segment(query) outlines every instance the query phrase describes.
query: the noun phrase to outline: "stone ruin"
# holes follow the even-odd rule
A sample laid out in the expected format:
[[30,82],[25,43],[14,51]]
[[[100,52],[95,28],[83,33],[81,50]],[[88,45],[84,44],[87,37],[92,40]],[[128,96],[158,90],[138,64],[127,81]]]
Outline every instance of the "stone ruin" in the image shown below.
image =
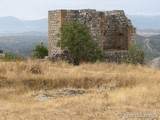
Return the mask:
[[57,43],[61,36],[61,32],[60,29],[62,25],[68,22],[75,22],[83,24],[85,24],[90,28],[91,34],[94,39],[98,44],[101,50],[105,53],[106,57],[106,59],[113,61],[118,58],[122,57],[127,56],[127,52],[129,44],[135,44],[136,34],[136,30],[133,26],[131,22],[126,16],[123,10],[103,11],[97,11],[93,9],[83,9],[81,10],[57,10],[49,11],[48,14],[48,40],[48,46],[49,56],[54,56],[58,54],[62,54],[64,50],[64,46],[58,47],[57,48]]

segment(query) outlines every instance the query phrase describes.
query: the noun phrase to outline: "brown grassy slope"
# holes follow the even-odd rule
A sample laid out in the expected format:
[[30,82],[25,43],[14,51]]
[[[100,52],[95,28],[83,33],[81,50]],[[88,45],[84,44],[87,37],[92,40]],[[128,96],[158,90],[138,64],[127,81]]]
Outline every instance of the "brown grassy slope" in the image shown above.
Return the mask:
[[[115,115],[118,113],[124,114],[129,113],[150,113],[159,114],[160,110],[160,70],[151,69],[146,67],[129,65],[123,64],[122,65],[101,63],[89,64],[82,64],[79,66],[73,66],[61,61],[56,63],[35,61],[27,61],[25,62],[0,62],[0,119],[13,120],[26,120],[80,120],[84,119],[87,120],[91,119],[100,120],[112,120],[117,119]],[[80,96],[68,97],[57,97],[50,100],[44,101],[36,101],[33,96],[40,93],[51,92],[51,93],[63,89],[81,89],[94,92]]]
[[21,91],[23,89],[30,89],[34,90],[45,89],[64,88],[68,87],[75,88],[96,88],[102,86],[106,86],[110,84],[114,84],[114,86],[119,87],[129,87],[143,84],[158,84],[160,80],[159,73],[160,75],[160,71],[146,68],[147,67],[129,65],[121,64],[123,65],[111,64],[102,63],[88,64],[83,64],[79,66],[73,66],[61,61],[59,62],[53,63],[49,62],[31,61],[27,61],[29,62],[0,62],[0,86],[3,87],[16,87],[16,88],[20,87]]

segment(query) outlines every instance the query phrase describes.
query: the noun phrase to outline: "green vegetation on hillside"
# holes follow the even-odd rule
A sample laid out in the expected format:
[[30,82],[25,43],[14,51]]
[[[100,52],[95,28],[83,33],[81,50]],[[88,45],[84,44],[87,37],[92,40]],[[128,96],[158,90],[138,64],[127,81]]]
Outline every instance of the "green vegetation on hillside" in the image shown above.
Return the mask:
[[32,52],[32,51],[38,43],[43,42],[46,47],[48,43],[48,39],[47,36],[41,35],[21,35],[23,36],[19,35],[21,36],[15,35],[11,35],[13,36],[7,35],[9,36],[0,36],[0,49],[1,49],[6,53],[10,53],[10,52],[18,54],[22,54],[20,55],[27,57],[31,56]]

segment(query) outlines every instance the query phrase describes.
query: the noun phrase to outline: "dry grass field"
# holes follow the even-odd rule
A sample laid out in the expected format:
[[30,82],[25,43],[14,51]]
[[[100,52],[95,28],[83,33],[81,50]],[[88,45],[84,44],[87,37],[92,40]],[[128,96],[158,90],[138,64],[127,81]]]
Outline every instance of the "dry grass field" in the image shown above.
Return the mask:
[[[148,68],[144,66],[134,66],[134,65],[106,63],[82,64],[79,66],[74,66],[67,63],[61,61],[53,63],[46,61],[35,61],[31,61],[15,62],[6,62],[0,61],[0,120],[116,120],[127,119],[131,120],[133,119],[144,120],[158,119],[158,117],[152,115],[156,115],[160,114],[160,72],[158,69],[154,69]],[[86,91],[81,95],[73,95],[63,96],[56,94],[64,90],[79,90]],[[47,94],[53,97],[49,99],[45,100],[41,100],[35,99],[35,95],[36,96],[40,94]],[[139,114],[144,115],[153,114],[147,117],[137,116]]]

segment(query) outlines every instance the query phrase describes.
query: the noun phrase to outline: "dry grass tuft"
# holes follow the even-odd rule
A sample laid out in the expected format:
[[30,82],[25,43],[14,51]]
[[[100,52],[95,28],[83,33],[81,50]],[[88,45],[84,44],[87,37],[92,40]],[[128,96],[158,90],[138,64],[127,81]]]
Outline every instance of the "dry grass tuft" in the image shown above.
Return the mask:
[[38,61],[38,63],[32,63],[30,62],[27,66],[27,72],[33,74],[42,74],[43,73],[42,70],[41,66]]

